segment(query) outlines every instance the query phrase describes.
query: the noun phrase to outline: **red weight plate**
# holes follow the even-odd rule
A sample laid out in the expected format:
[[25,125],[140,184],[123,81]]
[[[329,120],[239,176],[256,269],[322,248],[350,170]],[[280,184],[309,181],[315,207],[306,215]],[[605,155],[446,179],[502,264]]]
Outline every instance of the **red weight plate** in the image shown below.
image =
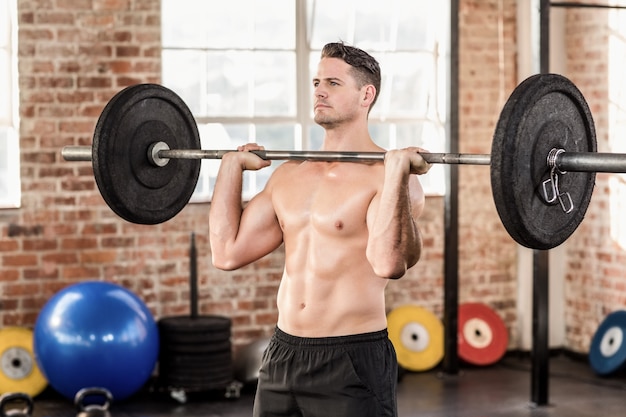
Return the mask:
[[495,363],[502,358],[506,351],[508,344],[508,335],[506,327],[503,321],[497,313],[485,304],[479,303],[465,303],[459,306],[458,351],[459,357],[466,362],[475,365],[490,365]]

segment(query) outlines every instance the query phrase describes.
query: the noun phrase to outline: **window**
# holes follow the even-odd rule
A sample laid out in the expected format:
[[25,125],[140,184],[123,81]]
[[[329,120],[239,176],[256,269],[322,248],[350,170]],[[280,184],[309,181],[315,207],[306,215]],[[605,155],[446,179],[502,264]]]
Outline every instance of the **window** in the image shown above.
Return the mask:
[[[422,0],[392,0],[384,4],[377,0],[354,0],[342,2],[334,0],[231,0],[227,2],[208,0],[162,0],[163,84],[177,92],[189,106],[197,120],[204,149],[233,149],[240,144],[257,141],[268,149],[281,150],[319,149],[323,138],[323,129],[313,122],[311,79],[315,73],[320,51],[324,44],[341,40],[366,50],[380,61],[383,75],[380,96],[370,115],[370,133],[379,146],[389,149],[412,145],[424,147],[434,152],[443,152],[446,148],[449,14],[448,3]],[[209,201],[220,161],[205,160],[193,201]],[[245,172],[244,198],[249,198],[261,190],[271,172],[280,162],[274,160],[272,167],[255,172]],[[427,193],[441,195],[444,191],[444,172],[442,166],[436,166],[421,180]]]
[[0,150],[0,208],[9,208],[20,207],[19,155],[17,109],[18,97],[17,93],[16,42],[17,38],[16,21],[16,0],[0,1],[0,92]]

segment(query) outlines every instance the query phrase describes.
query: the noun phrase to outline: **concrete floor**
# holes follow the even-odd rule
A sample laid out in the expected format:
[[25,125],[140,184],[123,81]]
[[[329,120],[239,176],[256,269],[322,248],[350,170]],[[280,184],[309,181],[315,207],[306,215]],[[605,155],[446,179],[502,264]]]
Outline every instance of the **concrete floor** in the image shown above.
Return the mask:
[[[444,375],[437,370],[421,373],[404,373],[398,387],[398,405],[400,417],[537,417],[552,416],[575,417],[621,417],[626,415],[626,375],[622,374],[603,378],[595,376],[587,363],[561,355],[550,359],[549,400],[550,406],[534,407],[530,404],[531,375],[529,358],[507,356],[495,365],[487,367],[463,367],[459,375]],[[114,402],[109,410],[111,417],[158,417],[173,416],[196,417],[250,417],[252,408],[254,387],[243,387],[240,397],[227,399],[224,392],[187,393],[185,402],[175,400],[169,391],[151,390],[143,391],[122,402]],[[52,389],[48,389],[34,399],[33,417],[72,417],[78,414],[72,402],[59,396]]]

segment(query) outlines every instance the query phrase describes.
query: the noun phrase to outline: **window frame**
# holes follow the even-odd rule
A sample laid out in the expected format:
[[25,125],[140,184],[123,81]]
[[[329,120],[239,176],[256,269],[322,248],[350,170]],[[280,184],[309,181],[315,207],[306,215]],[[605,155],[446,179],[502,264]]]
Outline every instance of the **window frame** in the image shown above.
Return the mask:
[[0,45],[0,49],[7,57],[5,72],[9,78],[6,82],[9,90],[5,97],[8,97],[8,108],[7,115],[0,115],[0,129],[6,132],[5,155],[7,168],[5,172],[0,172],[1,182],[7,185],[7,192],[0,193],[0,209],[11,209],[21,207],[20,157],[19,136],[19,105],[18,82],[17,49],[17,0],[6,0],[1,7],[6,7],[4,15],[8,21],[0,22],[0,30],[7,31],[4,35],[7,39],[7,45]]
[[[223,125],[246,124],[254,126],[276,124],[293,124],[298,133],[293,140],[293,150],[310,149],[313,144],[311,131],[317,128],[313,120],[311,105],[311,55],[320,51],[312,45],[312,29],[309,25],[309,2],[305,0],[295,0],[295,45],[293,51],[295,55],[295,67],[296,109],[295,116],[265,116],[229,117],[194,115],[199,126],[210,123]],[[449,142],[449,114],[448,105],[450,84],[449,79],[449,38],[443,39],[450,34],[449,20],[450,6],[446,5],[447,9],[441,9],[448,18],[447,33],[443,34],[445,29],[435,35],[441,50],[426,50],[418,52],[432,55],[433,74],[435,78],[432,88],[436,91],[432,96],[438,101],[434,106],[439,118],[436,120],[427,116],[421,119],[414,117],[370,117],[370,126],[381,124],[430,122],[434,120],[440,122],[438,126],[443,143],[438,144],[434,147],[415,142],[415,146],[424,146],[435,152],[445,152]],[[427,195],[444,196],[446,184],[444,167],[436,164],[427,175],[421,178]],[[201,177],[206,180],[202,192],[195,192],[190,202],[210,202],[212,194],[211,178],[206,172],[208,163],[212,164],[212,171],[219,161],[203,161]],[[249,199],[261,189],[248,190],[244,182],[244,201]],[[257,172],[245,172],[244,178],[256,177]],[[386,52],[369,51],[375,56]],[[215,149],[210,143],[202,148]],[[281,161],[274,161],[272,167],[278,166]],[[178,48],[169,48],[164,43],[163,50]],[[266,50],[250,48],[253,52]],[[389,53],[406,52],[399,50],[394,50]],[[377,110],[383,103],[377,103]],[[256,183],[253,179],[247,183]],[[352,44],[349,38],[346,43]],[[203,49],[191,47],[189,49]],[[411,50],[412,54],[417,50]]]

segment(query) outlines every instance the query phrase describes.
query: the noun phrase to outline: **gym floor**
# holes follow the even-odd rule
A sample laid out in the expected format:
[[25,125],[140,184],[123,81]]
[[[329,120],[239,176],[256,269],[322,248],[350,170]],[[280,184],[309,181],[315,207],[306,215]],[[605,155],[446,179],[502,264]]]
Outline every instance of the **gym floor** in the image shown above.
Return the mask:
[[[586,362],[563,355],[551,356],[549,364],[550,375],[548,389],[549,406],[533,407],[530,401],[531,377],[531,364],[529,358],[509,354],[496,364],[488,367],[462,367],[458,376],[443,375],[437,370],[419,373],[404,372],[398,386],[398,405],[400,417],[546,417],[551,416],[584,417],[623,417],[626,410],[626,375],[622,373],[608,377],[597,377]],[[171,392],[149,389],[139,392],[127,400],[113,403],[109,409],[110,417],[156,417],[173,416],[196,417],[250,417],[255,387],[247,386],[242,389],[239,397],[227,399],[224,392],[187,393],[185,401],[174,399]],[[34,399],[33,417],[72,417],[78,414],[72,402],[61,397],[49,388]]]

